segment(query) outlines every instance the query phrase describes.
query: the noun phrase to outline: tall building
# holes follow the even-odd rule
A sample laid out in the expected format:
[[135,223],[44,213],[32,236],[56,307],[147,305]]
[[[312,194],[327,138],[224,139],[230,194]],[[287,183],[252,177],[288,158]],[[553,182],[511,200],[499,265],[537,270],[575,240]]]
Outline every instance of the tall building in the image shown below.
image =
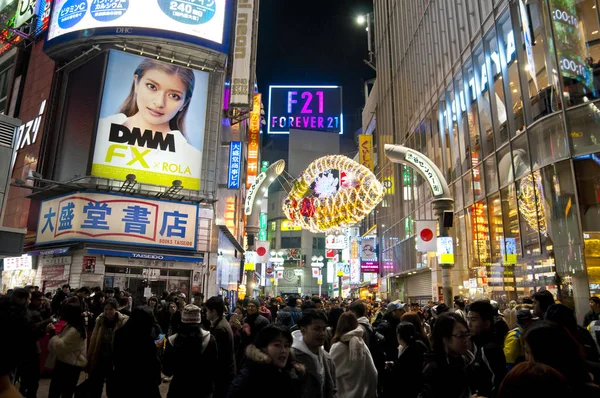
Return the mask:
[[2,290],[32,283],[49,292],[65,282],[73,287],[96,286],[127,288],[137,297],[177,290],[189,296],[194,293],[235,295],[241,277],[244,219],[241,215],[247,182],[258,165],[258,154],[248,149],[252,121],[247,118],[256,103],[254,78],[258,8],[258,1],[233,2],[222,0],[191,4],[141,1],[114,2],[83,2],[39,0],[10,0],[1,2],[0,15],[8,24],[2,31],[3,43],[0,47],[0,112],[21,121],[12,168],[6,175],[11,183],[2,208],[2,230],[26,231],[25,242],[17,250],[25,256],[3,260]]
[[[453,292],[472,298],[487,297],[504,303],[546,288],[576,310],[579,318],[587,311],[588,295],[600,293],[600,163],[599,116],[600,80],[599,10],[597,0],[548,0],[398,1],[374,0],[375,50],[377,58],[377,82],[369,100],[376,114],[375,131],[378,155],[378,175],[389,182],[388,194],[371,219],[377,225],[380,261],[385,265],[380,277],[389,279],[389,298],[419,299],[424,272],[435,300],[440,298],[441,274],[434,255],[415,251],[415,221],[433,219],[432,194],[423,178],[407,166],[391,164],[382,151],[385,143],[399,144],[418,150],[434,161],[447,179],[454,197],[454,222],[450,231],[454,244],[455,265],[451,273]],[[363,122],[364,131],[373,119],[367,114]]]

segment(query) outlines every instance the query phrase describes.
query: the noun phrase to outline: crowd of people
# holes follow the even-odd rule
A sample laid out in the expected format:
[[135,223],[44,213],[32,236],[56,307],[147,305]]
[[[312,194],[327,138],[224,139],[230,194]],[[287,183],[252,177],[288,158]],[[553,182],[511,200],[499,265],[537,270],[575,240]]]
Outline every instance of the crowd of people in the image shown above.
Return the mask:
[[[160,297],[138,298],[121,290],[82,287],[75,290],[66,285],[52,294],[44,294],[34,287],[17,288],[0,297],[0,340],[3,344],[0,366],[0,397],[37,397],[40,378],[45,371],[51,374],[48,397],[101,397],[104,391],[109,398],[136,396],[160,398],[159,385],[168,383],[168,397],[236,398],[245,396],[315,398],[369,398],[373,397],[456,398],[585,397],[600,396],[600,298],[592,297],[583,325],[578,325],[572,309],[556,301],[549,291],[541,291],[499,309],[497,302],[485,300],[468,301],[460,296],[455,297],[453,309],[442,303],[426,304],[313,297],[246,298],[233,304],[219,295],[205,301],[202,294],[195,294],[189,299],[179,292],[165,293]],[[46,346],[39,343],[45,338],[49,339]]]

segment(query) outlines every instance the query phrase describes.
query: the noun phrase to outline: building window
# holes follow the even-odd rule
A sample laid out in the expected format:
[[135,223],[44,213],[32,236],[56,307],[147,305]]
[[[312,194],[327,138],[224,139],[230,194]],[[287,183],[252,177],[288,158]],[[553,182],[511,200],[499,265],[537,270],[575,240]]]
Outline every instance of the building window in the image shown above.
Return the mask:
[[325,248],[325,238],[313,237],[313,241],[312,248],[315,249],[324,250]]
[[13,69],[14,65],[15,57],[11,57],[0,65],[0,114],[6,114],[8,110],[8,105],[7,100],[10,82]]
[[281,237],[281,248],[283,249],[300,248],[301,246],[301,237]]

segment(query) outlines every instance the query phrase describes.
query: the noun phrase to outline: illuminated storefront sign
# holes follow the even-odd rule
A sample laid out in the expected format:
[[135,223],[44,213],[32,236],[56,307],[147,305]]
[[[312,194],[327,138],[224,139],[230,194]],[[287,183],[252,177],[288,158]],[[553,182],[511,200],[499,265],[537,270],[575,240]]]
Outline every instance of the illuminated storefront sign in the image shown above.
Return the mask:
[[343,135],[343,123],[341,87],[337,86],[270,86],[269,103],[269,111],[268,134],[289,134],[290,129],[337,132]]
[[228,189],[239,189],[240,187],[241,146],[241,142],[237,141],[230,142],[229,166],[228,185]]
[[348,240],[346,236],[344,235],[327,235],[326,238],[326,249],[330,249],[339,250],[346,249],[348,246]]
[[373,150],[373,136],[369,135],[361,134],[359,137],[359,163],[364,166],[368,168],[372,171],[374,171]]
[[440,264],[454,264],[453,242],[451,237],[437,237],[437,248],[438,260]]
[[226,198],[225,205],[225,212],[224,216],[225,220],[225,224],[229,230],[233,233],[235,233],[237,224],[236,221],[236,200],[234,196],[231,196]]
[[298,226],[294,226],[292,222],[289,220],[282,220],[281,223],[281,231],[300,231],[303,229],[302,228]]
[[424,175],[432,190],[435,197],[436,196],[443,195],[443,189],[440,183],[440,181],[434,167],[428,158],[418,152],[408,149],[407,150],[405,160],[420,171]]
[[360,246],[360,271],[364,273],[379,273],[379,264],[377,256],[376,245],[376,240],[372,238],[361,239]]
[[179,249],[194,250],[196,246],[196,224],[198,209],[197,205],[145,199],[140,199],[119,195],[82,192],[42,201],[37,229],[36,244],[43,244],[70,241],[112,242],[119,244],[131,244],[174,248]]
[[32,257],[26,254],[19,257],[8,257],[3,259],[4,268],[3,269],[4,271],[8,271],[27,270],[32,269]]
[[248,107],[250,104],[252,90],[251,89],[254,83],[252,80],[252,67],[253,43],[256,39],[256,35],[254,23],[254,0],[238,0],[236,14],[236,22],[232,68],[232,72],[230,102],[231,106]]
[[102,35],[129,35],[163,37],[206,46],[226,53],[228,25],[226,27],[227,0],[198,1],[194,0],[100,0],[88,1],[66,0],[54,0],[52,18],[48,35],[48,44],[53,45],[57,42],[86,38],[91,34],[95,36]]
[[256,180],[258,174],[259,162],[260,121],[261,94],[254,94],[253,109],[250,115],[248,130],[248,157],[246,179],[246,187],[249,188]]

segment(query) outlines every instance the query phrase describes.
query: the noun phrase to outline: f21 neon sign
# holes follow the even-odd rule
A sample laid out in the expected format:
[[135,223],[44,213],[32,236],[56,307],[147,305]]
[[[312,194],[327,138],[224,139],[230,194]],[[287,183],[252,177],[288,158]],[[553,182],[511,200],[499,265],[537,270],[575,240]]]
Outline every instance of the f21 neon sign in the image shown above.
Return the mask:
[[268,134],[288,134],[291,129],[336,132],[343,135],[343,122],[341,92],[341,87],[337,86],[269,86],[269,111]]

